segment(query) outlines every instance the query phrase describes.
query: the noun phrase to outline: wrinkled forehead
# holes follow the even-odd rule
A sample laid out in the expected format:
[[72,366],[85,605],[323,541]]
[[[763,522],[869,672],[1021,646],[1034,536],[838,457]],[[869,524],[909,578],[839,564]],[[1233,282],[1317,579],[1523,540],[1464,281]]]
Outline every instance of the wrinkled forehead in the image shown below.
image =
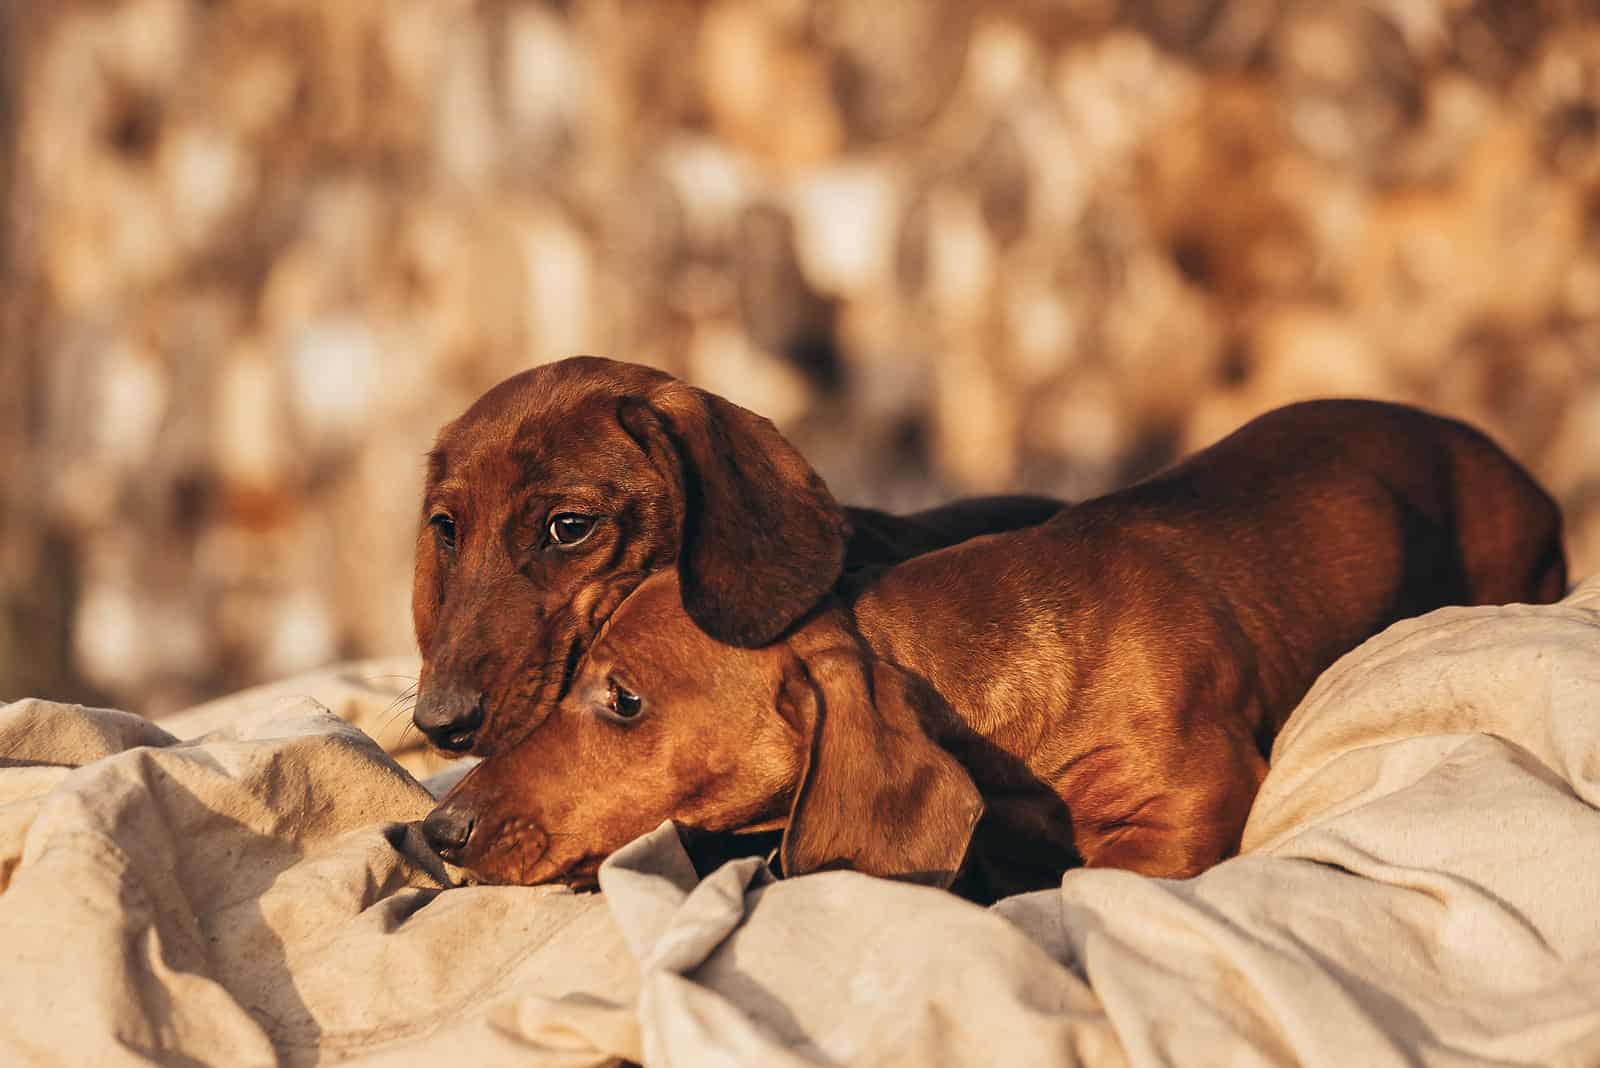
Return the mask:
[[429,459],[428,479],[431,486],[457,480],[481,485],[505,479],[551,485],[580,484],[597,478],[613,481],[624,480],[640,458],[617,421],[618,395],[602,382],[579,383],[559,389],[545,389],[535,380],[507,383],[491,391],[441,431]]

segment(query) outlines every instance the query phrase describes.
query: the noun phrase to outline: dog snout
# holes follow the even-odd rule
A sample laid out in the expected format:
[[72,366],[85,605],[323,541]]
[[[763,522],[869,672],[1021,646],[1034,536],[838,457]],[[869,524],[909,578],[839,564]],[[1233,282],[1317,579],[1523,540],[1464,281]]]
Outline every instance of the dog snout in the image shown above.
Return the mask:
[[436,807],[422,822],[422,832],[425,839],[432,848],[451,863],[459,863],[477,822],[475,813],[465,806],[452,802],[446,802]]
[[457,752],[468,750],[472,745],[477,731],[484,721],[484,698],[482,693],[457,686],[443,686],[435,688],[427,688],[419,697],[413,716],[414,723],[435,746],[448,751]]

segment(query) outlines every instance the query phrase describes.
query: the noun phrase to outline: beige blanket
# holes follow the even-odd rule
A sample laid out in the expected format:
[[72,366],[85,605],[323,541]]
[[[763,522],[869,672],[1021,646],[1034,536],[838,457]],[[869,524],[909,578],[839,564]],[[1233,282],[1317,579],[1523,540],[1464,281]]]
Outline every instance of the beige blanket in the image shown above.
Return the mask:
[[1398,625],[1341,661],[1322,678],[1284,732],[1246,834],[1246,854],[1188,882],[1163,882],[1110,871],[1071,872],[1059,890],[1019,896],[986,911],[935,891],[840,872],[772,883],[757,862],[733,862],[697,884],[669,826],[637,841],[602,869],[603,895],[511,888],[442,888],[448,878],[407,825],[428,810],[431,795],[363,733],[292,690],[318,693],[356,723],[380,712],[394,694],[359,669],[243,696],[158,727],[127,714],[23,700],[0,710],[0,1062],[35,1064],[606,1064],[621,1056],[663,1066],[867,1064],[1598,1065],[1600,1054],[1600,579],[1556,607],[1449,610]]

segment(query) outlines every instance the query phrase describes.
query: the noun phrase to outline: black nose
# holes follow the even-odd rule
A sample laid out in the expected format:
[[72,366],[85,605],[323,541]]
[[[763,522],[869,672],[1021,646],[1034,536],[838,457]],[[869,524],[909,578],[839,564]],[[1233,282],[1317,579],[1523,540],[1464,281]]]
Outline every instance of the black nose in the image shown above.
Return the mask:
[[447,860],[457,863],[470,838],[476,822],[474,813],[467,809],[454,803],[447,802],[436,807],[425,819],[422,824],[423,836],[431,847]]
[[482,693],[457,686],[428,686],[419,696],[413,715],[413,722],[432,743],[442,749],[455,752],[465,751],[471,748],[477,730],[484,722],[484,703]]

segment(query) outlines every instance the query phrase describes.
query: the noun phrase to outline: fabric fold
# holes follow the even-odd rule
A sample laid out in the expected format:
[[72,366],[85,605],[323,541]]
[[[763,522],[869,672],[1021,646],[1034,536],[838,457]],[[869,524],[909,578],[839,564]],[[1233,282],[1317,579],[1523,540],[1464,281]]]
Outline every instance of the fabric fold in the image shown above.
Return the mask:
[[360,665],[225,700],[159,727],[122,712],[28,700],[0,707],[0,1046],[18,1064],[261,1065],[458,1063],[594,1068],[630,1061],[680,1068],[726,1065],[1421,1065],[1447,1068],[1514,1063],[1591,1068],[1600,1055],[1600,580],[1591,580],[1558,606],[1448,609],[1398,624],[1339,661],[1321,678],[1283,730],[1245,834],[1245,854],[1188,881],[1159,881],[1110,870],[1070,871],[1058,887],[980,908],[940,891],[836,871],[777,881],[758,859],[734,860],[699,880],[670,823],[632,843],[602,865],[598,895],[553,888],[459,886],[416,829],[435,797],[365,734],[312,698],[328,695],[348,718],[370,724],[394,698]]

